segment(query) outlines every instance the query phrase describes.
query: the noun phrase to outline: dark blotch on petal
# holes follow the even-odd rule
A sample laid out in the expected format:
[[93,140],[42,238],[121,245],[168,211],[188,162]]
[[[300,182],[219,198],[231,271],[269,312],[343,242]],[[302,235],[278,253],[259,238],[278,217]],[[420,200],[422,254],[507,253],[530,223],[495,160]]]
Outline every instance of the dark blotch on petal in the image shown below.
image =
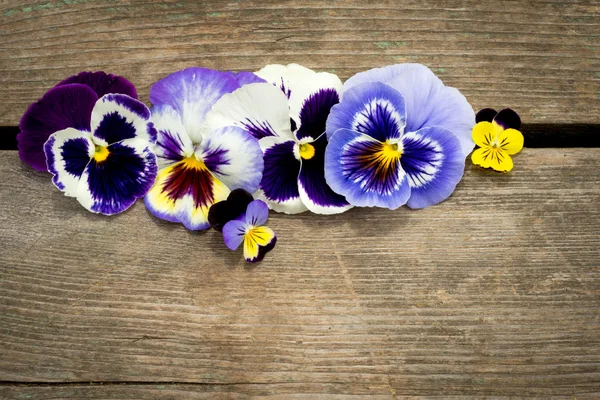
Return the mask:
[[301,169],[299,179],[307,195],[314,204],[325,207],[346,207],[348,204],[344,197],[334,192],[327,184],[325,180],[324,169],[324,163],[325,151],[327,144],[327,139],[325,134],[320,139],[312,143],[315,149],[315,154],[311,159],[303,160]]
[[295,158],[294,153],[295,141],[287,141],[282,143],[276,144],[266,150],[264,154],[264,170],[262,179],[259,187],[264,191],[266,198],[272,201],[282,202],[299,197],[298,186],[298,175],[300,171],[300,161]]
[[259,139],[269,136],[278,136],[275,131],[269,123],[268,121],[254,121],[246,118],[246,120],[241,122],[244,127],[254,138]]
[[162,184],[161,190],[167,193],[167,196],[174,201],[189,195],[194,199],[194,208],[202,207],[210,205],[214,200],[214,178],[210,171],[204,167],[200,168],[188,166],[185,161],[181,161],[173,166],[172,170],[165,180]]
[[67,128],[73,128],[86,131],[90,130],[91,113],[98,98],[96,94],[90,87],[80,84],[68,84],[51,89],[38,101],[30,105],[20,121],[20,132],[17,136],[19,155],[22,160],[37,170],[42,171],[47,171],[46,160],[43,148],[44,144],[51,134]]
[[87,139],[79,138],[68,140],[62,145],[61,152],[61,156],[65,163],[65,171],[74,176],[79,177],[83,174],[85,168],[90,161],[90,158],[88,152],[89,141]]
[[119,143],[108,146],[109,154],[105,161],[99,162],[92,159],[87,167],[89,188],[93,198],[97,203],[93,210],[108,215],[122,212],[134,203],[136,199],[144,196],[154,183],[157,173],[157,168],[154,155],[147,149],[143,155],[137,154],[134,149]]
[[220,232],[222,231],[224,225],[231,220],[238,219],[245,214],[248,204],[253,201],[252,195],[243,189],[236,189],[231,192],[226,200],[216,203],[210,207],[208,215],[208,221],[212,228]]
[[61,86],[67,84],[77,83],[86,85],[94,90],[99,98],[105,95],[105,94],[114,93],[124,94],[137,99],[137,93],[134,85],[126,79],[122,77],[106,73],[102,71],[96,72],[82,72],[74,76],[68,78],[61,82],[55,86]]
[[514,129],[519,130],[521,126],[521,120],[518,114],[513,110],[508,108],[502,110],[495,116],[494,121],[505,129]]
[[128,120],[117,112],[113,112],[105,115],[104,116],[93,135],[105,140],[109,144],[115,143],[119,141],[136,137],[136,130],[132,123],[127,121]]
[[491,108],[485,108],[481,110],[476,114],[476,123],[483,122],[492,122],[495,116],[498,114],[497,111]]
[[272,250],[275,246],[277,241],[277,237],[275,235],[273,239],[268,245],[264,246],[259,246],[258,249],[258,253],[257,257],[248,262],[255,263],[262,261],[267,253]]
[[325,132],[327,118],[332,107],[339,102],[339,96],[336,90],[332,89],[320,89],[319,91],[311,95],[304,101],[300,114],[300,126],[295,136],[299,139],[307,137],[317,138]]

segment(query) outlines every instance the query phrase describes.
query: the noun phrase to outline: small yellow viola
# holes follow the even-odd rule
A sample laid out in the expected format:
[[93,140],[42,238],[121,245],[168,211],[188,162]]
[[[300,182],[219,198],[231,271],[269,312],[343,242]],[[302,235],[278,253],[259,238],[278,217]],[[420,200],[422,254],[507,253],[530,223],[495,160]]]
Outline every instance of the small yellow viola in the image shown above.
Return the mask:
[[[518,129],[520,128],[520,119],[514,111],[509,109],[505,109],[498,113],[490,109],[486,109],[479,112],[477,118],[478,122],[473,129],[472,136],[475,144],[480,147],[473,152],[471,158],[473,163],[484,168],[491,168],[497,171],[503,172],[507,172],[513,169],[513,162],[511,156],[516,154],[522,150],[524,142],[524,138],[522,134]],[[495,114],[495,117],[490,118],[491,113]]]

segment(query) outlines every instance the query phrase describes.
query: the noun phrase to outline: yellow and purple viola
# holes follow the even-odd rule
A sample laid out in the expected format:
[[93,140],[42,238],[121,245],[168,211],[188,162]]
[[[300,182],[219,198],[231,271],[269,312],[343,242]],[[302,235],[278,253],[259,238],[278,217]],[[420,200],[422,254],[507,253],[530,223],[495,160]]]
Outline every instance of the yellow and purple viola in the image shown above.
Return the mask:
[[[129,96],[121,94],[107,94],[96,101],[88,117],[91,131],[70,127],[51,134],[43,146],[48,171],[53,174],[53,183],[67,196],[76,198],[88,211],[110,215],[122,212],[131,206],[138,198],[143,197],[153,184],[157,174],[157,166],[156,157],[151,148],[156,139],[156,131],[150,119],[150,111],[144,104]],[[69,105],[77,101],[77,96],[62,99],[66,103],[56,103],[55,108],[69,109]]]
[[268,216],[268,205],[261,200],[254,200],[251,194],[242,189],[236,189],[231,192],[226,200],[214,204],[210,209],[208,217],[212,228],[222,233],[226,246],[232,250],[236,250],[243,243],[244,258],[249,262],[257,262],[262,260],[266,254],[274,248],[277,241],[276,235],[269,227],[265,226]]
[[324,72],[316,72],[297,64],[288,65],[269,65],[255,73],[263,82],[246,85],[216,102],[206,122],[213,129],[235,126],[248,130],[259,142],[264,154],[264,172],[256,196],[266,202],[272,210],[293,214],[309,210],[321,214],[332,214],[344,212],[352,207],[344,197],[332,191],[325,181],[324,170],[324,157],[328,139],[325,131],[327,118],[332,107],[340,101],[343,84],[336,75]]
[[153,105],[152,115],[158,134],[155,150],[158,159],[159,171],[156,182],[145,198],[145,204],[152,214],[168,221],[181,223],[190,230],[207,229],[210,225],[208,221],[208,211],[213,204],[226,199],[231,190],[239,188],[252,192],[258,188],[263,172],[262,152],[257,140],[244,128],[233,126],[212,127],[206,123],[214,105],[223,95],[233,92],[248,83],[263,81],[255,75],[245,72],[236,74],[201,68],[189,68],[174,73],[155,83],[150,90],[150,99]]
[[341,102],[333,107],[327,123],[327,134],[329,142],[325,155],[325,177],[330,187],[355,206],[374,206],[395,209],[405,204],[412,208],[424,208],[438,203],[450,196],[463,175],[465,158],[475,146],[470,136],[475,118],[473,110],[465,98],[458,90],[445,86],[429,68],[419,64],[400,64],[362,72],[349,79],[344,86],[344,96]]
[[44,144],[53,133],[69,128],[85,131],[91,131],[91,119],[92,111],[98,99],[107,94],[122,94],[137,99],[137,93],[134,85],[125,78],[99,71],[97,72],[83,72],[65,79],[52,88],[39,100],[31,104],[21,119],[19,124],[20,132],[17,136],[19,155],[22,160],[35,169],[41,171],[47,171],[46,159],[44,152]]
[[477,113],[476,118],[477,123],[473,129],[472,136],[475,144],[480,147],[473,152],[471,158],[473,163],[484,168],[490,168],[500,172],[508,172],[513,169],[514,165],[511,156],[516,154],[522,150],[524,143],[524,137],[520,131],[521,121],[519,115],[511,109],[504,109],[499,112],[488,108],[482,110]]

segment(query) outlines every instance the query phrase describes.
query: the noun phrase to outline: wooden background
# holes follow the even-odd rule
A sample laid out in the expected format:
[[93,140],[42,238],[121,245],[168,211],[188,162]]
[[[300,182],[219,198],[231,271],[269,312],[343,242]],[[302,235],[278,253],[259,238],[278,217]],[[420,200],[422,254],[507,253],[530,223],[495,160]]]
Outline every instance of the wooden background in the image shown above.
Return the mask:
[[[47,175],[34,172],[19,161],[16,151],[0,151],[0,398],[129,398],[327,398],[479,397],[600,398],[600,149],[528,148],[515,158],[515,171],[502,175],[467,165],[465,177],[450,200],[424,211],[356,209],[335,217],[271,215],[270,225],[279,235],[279,244],[263,263],[250,267],[223,246],[217,232],[193,233],[153,217],[139,204],[124,214],[110,218],[91,215],[53,187]],[[529,130],[547,138],[558,148],[574,143],[568,139],[585,132],[584,145],[597,145],[600,132],[600,3],[592,1],[184,1],[0,0],[0,126],[13,131],[26,107],[58,81],[81,70],[101,70],[129,77],[147,102],[149,85],[170,72],[195,64],[218,69],[255,70],[268,63],[296,62],[346,78],[363,69],[399,62],[419,62],[430,66],[446,83],[459,88],[476,108],[512,106],[521,114]]]

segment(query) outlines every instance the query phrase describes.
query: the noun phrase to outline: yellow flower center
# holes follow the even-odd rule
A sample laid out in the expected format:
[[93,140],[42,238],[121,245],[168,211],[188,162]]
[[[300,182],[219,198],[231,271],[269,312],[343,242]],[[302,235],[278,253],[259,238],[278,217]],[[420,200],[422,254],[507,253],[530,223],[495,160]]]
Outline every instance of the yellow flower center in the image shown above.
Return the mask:
[[105,161],[110,153],[109,152],[106,146],[96,146],[95,148],[95,152],[93,157],[96,162],[101,162]]
[[315,149],[313,145],[309,143],[304,143],[299,146],[299,153],[301,158],[308,160],[314,157],[315,153]]
[[203,170],[207,168],[202,160],[198,160],[193,154],[192,156],[188,157],[183,160],[184,167],[190,169]]
[[391,159],[398,158],[402,155],[402,151],[399,147],[397,143],[393,143],[385,142],[383,145],[382,149],[383,157],[387,159]]

